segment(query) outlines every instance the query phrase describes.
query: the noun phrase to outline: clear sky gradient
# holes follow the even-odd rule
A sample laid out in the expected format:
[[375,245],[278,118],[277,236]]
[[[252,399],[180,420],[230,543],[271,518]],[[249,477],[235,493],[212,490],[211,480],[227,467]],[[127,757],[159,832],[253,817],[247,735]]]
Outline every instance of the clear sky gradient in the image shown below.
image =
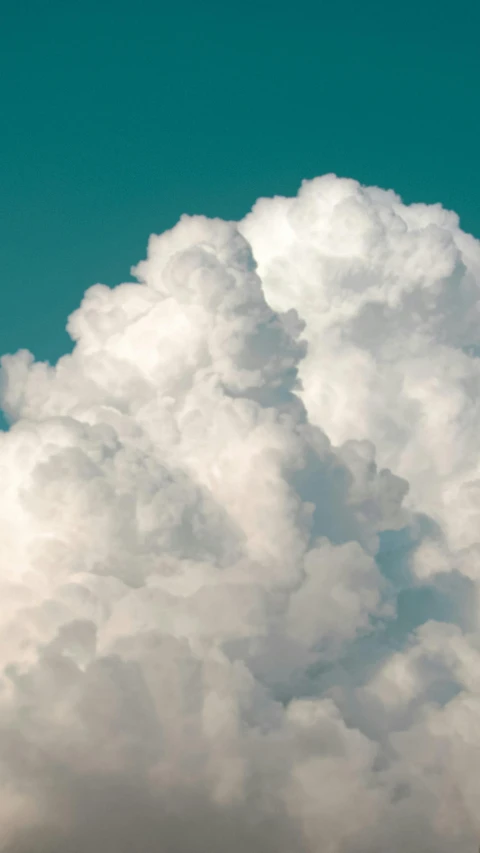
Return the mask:
[[129,267],[143,257],[149,233],[171,227],[183,212],[240,218],[260,195],[294,194],[302,179],[331,171],[398,191],[406,201],[440,202],[460,213],[463,227],[480,236],[479,107],[480,61],[479,57],[480,5],[472,0],[449,3],[439,0],[313,2],[279,3],[188,2],[24,0],[5,0],[0,9],[0,88],[2,124],[0,148],[2,311],[0,321],[0,352],[27,347],[40,359],[54,360],[70,346],[63,326],[88,285],[100,281],[112,285],[129,278]]

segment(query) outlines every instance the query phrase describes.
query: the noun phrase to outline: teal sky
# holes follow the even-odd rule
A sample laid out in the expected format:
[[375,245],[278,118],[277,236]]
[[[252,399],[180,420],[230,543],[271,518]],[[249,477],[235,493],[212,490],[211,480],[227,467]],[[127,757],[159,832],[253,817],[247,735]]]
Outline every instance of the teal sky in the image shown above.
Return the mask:
[[459,212],[464,228],[480,236],[479,104],[480,64],[478,45],[480,7],[477,1],[416,0],[399,3],[354,0],[286,3],[180,2],[81,0],[5,0],[0,9],[0,92],[2,111],[0,150],[2,312],[0,322],[0,352],[27,347],[40,359],[54,360],[70,346],[63,326],[88,285],[100,281],[112,285],[129,277],[129,267],[143,257],[149,233],[171,227],[183,212],[240,218],[259,195],[293,194],[302,179],[329,172],[396,189],[407,201],[440,201]]

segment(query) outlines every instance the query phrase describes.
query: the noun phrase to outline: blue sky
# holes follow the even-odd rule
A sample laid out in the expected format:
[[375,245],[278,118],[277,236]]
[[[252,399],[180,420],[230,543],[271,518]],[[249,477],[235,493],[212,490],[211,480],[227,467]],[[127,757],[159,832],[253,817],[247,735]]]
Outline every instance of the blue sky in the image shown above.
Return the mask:
[[[293,204],[277,198],[260,204],[240,229],[256,254],[260,278],[252,277],[250,257],[236,229],[221,222],[183,220],[171,239],[152,240],[150,258],[141,267],[145,288],[95,289],[71,324],[81,346],[57,371],[29,362],[24,353],[3,360],[0,399],[13,430],[0,433],[0,819],[3,853],[86,853],[176,851],[314,853],[319,850],[460,853],[478,850],[479,674],[480,243],[459,234],[455,218],[435,208],[408,209],[386,193],[360,192],[356,183],[328,177],[309,183]],[[54,361],[71,346],[64,325],[90,284],[123,282],[145,253],[148,235],[172,227],[184,212],[241,219],[259,196],[294,195],[302,180],[329,172],[394,189],[408,202],[440,202],[459,212],[463,227],[480,236],[478,148],[479,0],[433,0],[264,3],[73,0],[5,0],[0,6],[0,187],[2,299],[0,353],[28,347],[38,360]]]
[[0,352],[29,347],[38,358],[54,360],[70,346],[64,328],[67,315],[76,307],[85,288],[98,280],[112,285],[129,277],[129,267],[143,257],[148,233],[171,227],[183,212],[240,218],[259,195],[294,194],[302,179],[331,171],[396,190],[408,201],[439,201],[459,212],[464,227],[480,236],[478,148],[480,62],[478,56],[479,6],[473,0],[390,3],[370,2],[225,3],[101,2],[64,3],[17,0],[2,6],[0,87],[3,120],[0,144],[2,312],[0,322]]

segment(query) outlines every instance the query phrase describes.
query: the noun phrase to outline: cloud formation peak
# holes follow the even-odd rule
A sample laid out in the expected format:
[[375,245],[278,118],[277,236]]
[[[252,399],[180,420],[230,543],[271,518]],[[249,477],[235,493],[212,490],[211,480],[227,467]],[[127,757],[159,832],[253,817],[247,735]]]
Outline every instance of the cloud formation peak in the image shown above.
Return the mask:
[[478,620],[479,487],[478,438],[480,244],[460,230],[457,217],[438,206],[404,205],[394,193],[327,176],[305,183],[295,199],[261,199],[240,224],[185,216],[172,231],[150,238],[147,259],[134,268],[139,284],[91,287],[67,325],[76,347],[53,366],[36,362],[27,351],[2,357],[1,403],[12,425],[0,438],[1,495],[0,738],[0,848],[9,853],[95,853],[221,851],[267,853],[393,853],[476,849],[480,694]]

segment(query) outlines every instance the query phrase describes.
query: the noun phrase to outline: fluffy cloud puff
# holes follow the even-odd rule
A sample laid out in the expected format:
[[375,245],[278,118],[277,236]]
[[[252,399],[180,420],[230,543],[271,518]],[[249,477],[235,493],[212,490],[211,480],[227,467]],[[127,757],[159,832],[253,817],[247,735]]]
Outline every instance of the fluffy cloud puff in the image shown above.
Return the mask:
[[480,644],[478,638],[478,436],[480,245],[460,230],[456,216],[437,206],[404,206],[395,194],[328,176],[304,184],[295,199],[260,200],[241,224],[185,216],[172,231],[150,238],[147,259],[135,268],[138,284],[91,288],[67,325],[76,347],[53,366],[36,362],[26,350],[2,359],[1,401],[12,427],[0,435],[0,558],[0,848],[9,853],[202,853],[318,853],[475,850],[479,827],[477,802],[480,749]]

